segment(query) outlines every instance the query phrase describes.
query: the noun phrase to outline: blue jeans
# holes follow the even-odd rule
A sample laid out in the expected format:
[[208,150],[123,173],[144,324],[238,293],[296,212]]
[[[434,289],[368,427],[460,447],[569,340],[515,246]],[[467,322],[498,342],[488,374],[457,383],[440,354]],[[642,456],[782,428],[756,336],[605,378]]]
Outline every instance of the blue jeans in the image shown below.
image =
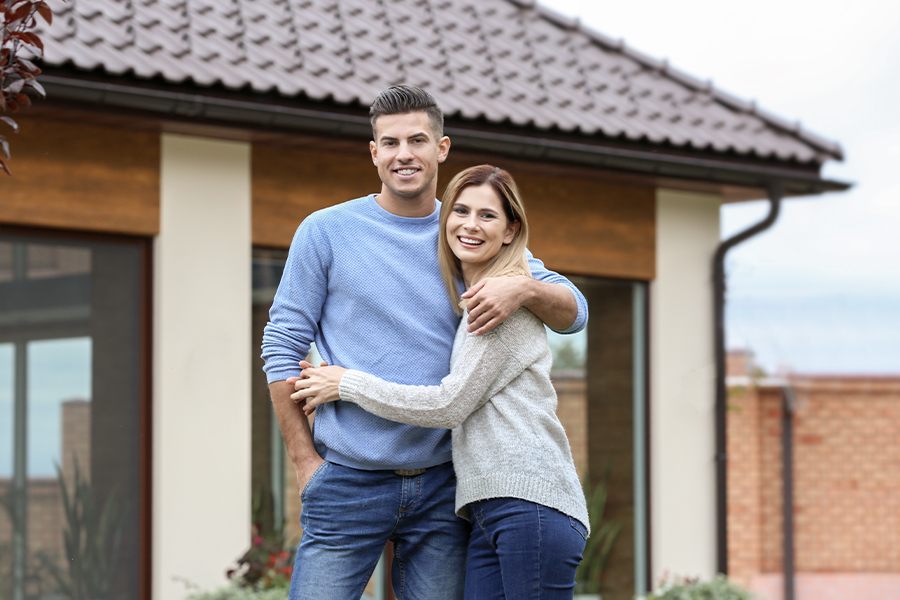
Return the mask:
[[574,592],[576,569],[581,561],[586,539],[586,530],[580,522],[552,508],[522,500],[510,498],[498,498],[471,503],[468,507],[473,528],[469,544],[465,586],[465,600],[572,600]]
[[462,598],[469,525],[454,513],[456,479],[451,463],[429,468],[421,475],[401,476],[391,471],[364,471],[326,462],[313,475],[302,492],[301,524],[304,530],[296,557],[289,598],[293,600],[348,600],[360,598],[387,541],[394,543],[391,573],[396,600],[457,600]]

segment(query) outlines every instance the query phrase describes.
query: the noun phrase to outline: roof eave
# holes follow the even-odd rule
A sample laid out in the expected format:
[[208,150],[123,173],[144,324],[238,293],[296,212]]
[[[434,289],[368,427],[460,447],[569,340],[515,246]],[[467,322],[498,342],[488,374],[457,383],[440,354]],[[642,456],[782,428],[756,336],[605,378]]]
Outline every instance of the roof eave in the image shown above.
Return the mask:
[[[634,172],[660,177],[694,180],[732,186],[765,189],[775,182],[781,183],[787,195],[810,195],[849,189],[849,183],[821,178],[816,172],[784,166],[720,160],[714,158],[678,155],[655,151],[623,148],[543,137],[527,133],[506,133],[448,126],[445,132],[452,137],[455,148],[495,153],[518,158]],[[137,110],[177,117],[199,119],[265,129],[305,131],[334,136],[369,137],[371,132],[368,117],[327,110],[177,91],[97,81],[59,75],[43,74],[40,80],[50,97],[59,100]]]

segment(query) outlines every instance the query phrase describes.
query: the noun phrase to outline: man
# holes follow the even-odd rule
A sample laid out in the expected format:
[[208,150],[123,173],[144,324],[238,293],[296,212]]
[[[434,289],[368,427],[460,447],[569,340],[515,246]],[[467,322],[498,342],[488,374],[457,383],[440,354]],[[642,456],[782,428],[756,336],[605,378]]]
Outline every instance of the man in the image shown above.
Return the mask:
[[[289,399],[294,387],[287,379],[301,374],[297,363],[305,357],[313,340],[325,362],[363,371],[400,384],[435,385],[449,372],[449,357],[458,320],[447,300],[437,263],[438,205],[435,199],[438,167],[447,157],[451,142],[443,133],[443,117],[432,96],[417,87],[399,86],[383,91],[370,108],[374,137],[369,150],[382,182],[381,192],[318,211],[303,221],[296,233],[264,335],[263,356],[274,407],[301,490],[303,536],[298,550],[290,595],[291,599],[359,598],[387,541],[393,541],[392,581],[397,598],[431,600],[461,598],[469,525],[454,515],[455,479],[451,462],[449,431],[417,427],[383,420],[350,403],[336,402],[317,408],[314,438],[301,408]],[[573,285],[532,258],[533,277],[499,278],[474,287],[468,293],[469,331],[485,334],[523,305],[556,330],[578,331],[587,319],[586,301]]]

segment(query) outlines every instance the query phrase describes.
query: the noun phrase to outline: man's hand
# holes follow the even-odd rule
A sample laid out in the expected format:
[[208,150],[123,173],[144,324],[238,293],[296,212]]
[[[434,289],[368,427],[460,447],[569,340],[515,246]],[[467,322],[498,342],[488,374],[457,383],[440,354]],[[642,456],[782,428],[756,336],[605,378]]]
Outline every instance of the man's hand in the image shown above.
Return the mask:
[[325,461],[317,454],[315,454],[299,465],[295,464],[295,470],[298,488],[298,495],[301,495],[306,485],[312,476],[316,471]]
[[481,281],[466,291],[461,298],[469,300],[467,308],[469,314],[467,331],[476,335],[482,335],[490,331],[500,324],[521,307],[527,308],[551,329],[563,330],[572,325],[578,314],[578,308],[573,293],[563,285],[539,281],[527,276],[489,278]]
[[529,295],[529,282],[534,282],[532,278],[523,276],[513,277],[496,277],[485,279],[468,289],[461,297],[469,300],[467,305],[468,315],[467,331],[476,335],[482,335],[490,331],[503,322],[526,302]]

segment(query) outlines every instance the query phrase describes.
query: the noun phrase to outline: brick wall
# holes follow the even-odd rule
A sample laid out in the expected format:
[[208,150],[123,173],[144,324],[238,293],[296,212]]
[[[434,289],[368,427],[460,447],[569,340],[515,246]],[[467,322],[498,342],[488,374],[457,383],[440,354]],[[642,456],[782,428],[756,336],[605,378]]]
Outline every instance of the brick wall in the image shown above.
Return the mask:
[[[794,429],[795,564],[797,573],[820,574],[900,574],[900,377],[865,377],[801,376],[791,378],[796,400]],[[782,527],[781,444],[782,388],[764,385],[757,387],[734,387],[730,390],[728,419],[729,487],[728,501],[729,573],[740,582],[749,586],[757,575],[782,572]]]

